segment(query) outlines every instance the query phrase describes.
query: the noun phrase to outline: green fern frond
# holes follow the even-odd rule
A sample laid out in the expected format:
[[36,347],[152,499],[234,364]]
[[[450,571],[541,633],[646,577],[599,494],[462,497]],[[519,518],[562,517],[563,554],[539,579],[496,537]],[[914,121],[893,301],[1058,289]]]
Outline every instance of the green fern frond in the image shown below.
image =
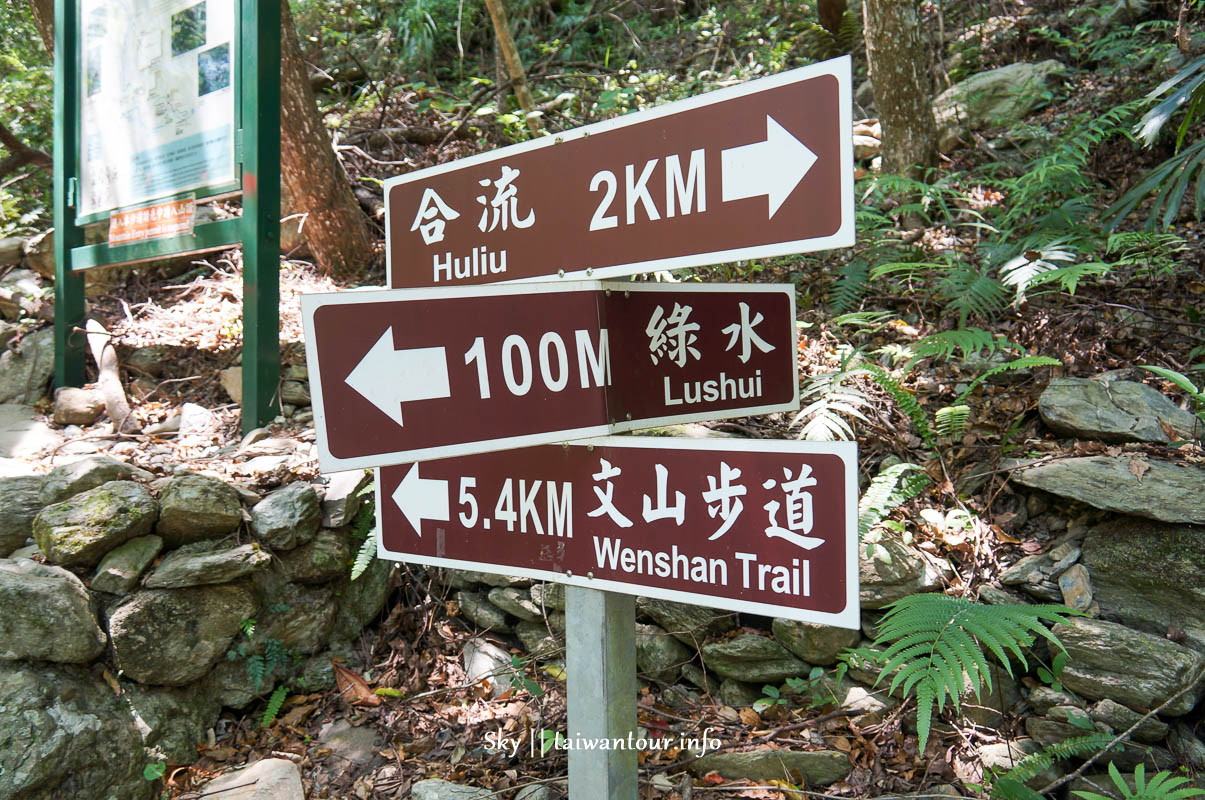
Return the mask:
[[898,382],[894,377],[881,367],[871,364],[858,369],[869,376],[886,392],[890,395],[900,410],[909,417],[921,438],[930,449],[937,449],[937,444],[927,416],[913,395]]
[[1054,358],[1042,356],[1026,356],[990,369],[974,379],[962,393],[955,399],[955,404],[959,404],[966,400],[982,382],[993,376],[1010,370],[1027,369],[1045,366],[1061,366],[1062,362]]
[[[1162,771],[1152,776],[1148,783],[1145,778],[1145,764],[1138,764],[1133,775],[1135,788],[1131,790],[1128,783],[1121,775],[1115,764],[1110,762],[1108,770],[1110,777],[1123,800],[1181,800],[1205,794],[1205,790],[1192,786],[1184,786],[1191,781],[1188,777],[1180,776],[1173,777],[1169,771]],[[1085,800],[1111,800],[1108,796],[1093,792],[1075,790],[1074,793]]]
[[258,690],[262,685],[268,673],[268,669],[264,656],[255,654],[248,657],[246,661],[246,668],[248,676],[253,682],[255,689]]
[[837,271],[837,278],[830,292],[830,304],[833,314],[839,315],[852,311],[857,308],[869,289],[869,265],[864,259],[855,259],[840,266]]
[[893,465],[882,470],[876,475],[860,499],[858,507],[859,537],[863,537],[893,510],[921,492],[930,482],[929,477],[920,466],[906,462]]
[[942,280],[938,287],[938,296],[947,303],[948,308],[956,312],[959,318],[959,327],[965,327],[967,319],[971,317],[989,317],[1005,306],[1006,289],[998,280],[983,272],[979,272],[969,266],[958,265],[951,269]]
[[1024,651],[1039,635],[1061,650],[1062,646],[1043,623],[1064,623],[1077,612],[1065,607],[1049,605],[984,605],[964,599],[940,594],[918,594],[891,603],[880,624],[873,647],[887,646],[882,652],[866,649],[854,651],[883,665],[877,682],[891,675],[890,692],[902,687],[905,694],[913,692],[917,698],[919,746],[923,753],[930,731],[933,708],[942,709],[947,701],[957,710],[968,683],[977,696],[983,687],[991,688],[991,671],[983,653],[984,645],[994,652],[1011,676],[1012,668],[1006,653],[1013,652],[1025,666]]
[[262,727],[270,727],[275,720],[288,694],[289,690],[287,686],[281,685],[275,689],[269,699],[261,720]]
[[1052,765],[1054,760],[1091,755],[1107,747],[1113,737],[1103,733],[1093,733],[1081,736],[1073,737],[1045,748],[1041,751],[1027,756],[1018,762],[1002,777],[1023,784],[1038,776]]
[[351,580],[356,580],[366,571],[371,564],[376,554],[376,537],[370,533],[361,545],[358,551],[351,570]]
[[965,359],[984,350],[989,357],[1000,349],[1015,349],[1016,345],[1006,338],[978,328],[966,328],[941,332],[924,337],[913,344],[912,349],[917,358],[932,357],[949,360],[959,350]]
[[966,429],[970,414],[970,407],[964,404],[942,407],[936,412],[934,420],[934,429],[938,436],[960,436]]

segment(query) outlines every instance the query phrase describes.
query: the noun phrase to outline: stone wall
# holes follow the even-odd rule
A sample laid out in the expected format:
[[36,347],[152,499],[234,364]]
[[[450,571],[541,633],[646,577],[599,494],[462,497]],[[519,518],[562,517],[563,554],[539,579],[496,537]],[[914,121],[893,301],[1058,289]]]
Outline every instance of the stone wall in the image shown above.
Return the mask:
[[384,606],[392,563],[379,560],[355,582],[349,581],[349,566],[357,541],[348,528],[358,503],[353,486],[324,494],[306,482],[294,482],[263,496],[203,474],[181,473],[165,479],[106,456],[93,456],[58,468],[48,475],[0,479],[0,797],[24,800],[149,798],[151,785],[141,774],[149,762],[191,763],[223,708],[243,709],[282,682],[308,692],[332,686],[331,662]]

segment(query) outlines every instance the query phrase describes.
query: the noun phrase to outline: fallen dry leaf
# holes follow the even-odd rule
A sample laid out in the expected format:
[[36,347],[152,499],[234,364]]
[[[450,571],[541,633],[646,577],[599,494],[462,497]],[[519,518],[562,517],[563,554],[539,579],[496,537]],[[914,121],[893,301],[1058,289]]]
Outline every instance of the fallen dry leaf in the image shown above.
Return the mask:
[[1143,476],[1150,468],[1149,462],[1139,459],[1130,459],[1128,466],[1129,472],[1137,478],[1139,484],[1141,484]]
[[339,691],[339,695],[353,705],[376,706],[381,704],[382,699],[374,693],[365,680],[358,674],[332,661],[337,686]]
[[749,706],[738,711],[739,720],[744,724],[751,727],[755,727],[759,725],[761,721],[760,716]]
[[999,542],[1016,544],[1022,541],[1005,532],[998,524],[992,524],[990,527]]
[[122,693],[121,687],[117,679],[106,669],[104,669],[102,675],[103,678],[116,695],[120,696]]

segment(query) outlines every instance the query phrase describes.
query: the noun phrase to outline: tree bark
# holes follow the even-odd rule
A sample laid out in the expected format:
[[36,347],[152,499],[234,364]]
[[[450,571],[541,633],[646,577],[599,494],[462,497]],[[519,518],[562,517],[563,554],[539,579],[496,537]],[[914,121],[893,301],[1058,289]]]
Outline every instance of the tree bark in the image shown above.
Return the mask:
[[515,96],[524,114],[526,122],[533,136],[541,135],[542,127],[538,117],[535,113],[535,104],[526,80],[526,75],[509,27],[504,0],[485,0],[496,33],[496,43],[503,57]]
[[289,4],[281,3],[282,28],[281,85],[281,170],[286,189],[294,205],[293,212],[306,214],[302,229],[317,264],[324,273],[347,279],[361,272],[374,258],[373,249],[365,228],[365,217],[348,184],[332,147],[330,136],[322,122],[300,49]]
[[53,62],[54,52],[54,0],[28,0],[35,23],[47,53]]
[[925,51],[920,21],[920,0],[864,0],[864,27],[870,73],[883,134],[882,145],[883,171],[918,178],[935,162],[937,137]]
[[[294,212],[306,214],[302,229],[317,265],[324,272],[344,279],[358,274],[374,259],[374,252],[365,227],[365,219],[332,148],[330,136],[322,122],[298,43],[294,22],[287,2],[282,2],[281,109],[281,171],[286,190],[294,206]],[[54,0],[29,0],[39,32],[52,58],[54,35]]]

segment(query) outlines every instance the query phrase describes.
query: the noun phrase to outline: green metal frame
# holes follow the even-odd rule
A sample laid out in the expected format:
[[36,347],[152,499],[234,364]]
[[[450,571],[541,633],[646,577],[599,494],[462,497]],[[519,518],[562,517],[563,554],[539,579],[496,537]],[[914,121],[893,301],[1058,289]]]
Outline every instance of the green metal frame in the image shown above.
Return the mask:
[[84,246],[84,222],[108,217],[106,213],[81,219],[75,216],[80,138],[78,120],[80,70],[78,0],[55,0],[54,200],[56,284],[55,347],[55,385],[76,387],[84,382],[84,269],[138,262],[223,248],[243,243],[243,292],[242,427],[244,432],[270,421],[279,411],[278,387],[280,368],[279,323],[280,96],[280,21],[282,0],[239,0],[237,21],[236,128],[235,162],[241,169],[241,185],[197,189],[198,197],[241,188],[244,212],[240,218],[197,224],[192,234],[111,247],[106,244]]

